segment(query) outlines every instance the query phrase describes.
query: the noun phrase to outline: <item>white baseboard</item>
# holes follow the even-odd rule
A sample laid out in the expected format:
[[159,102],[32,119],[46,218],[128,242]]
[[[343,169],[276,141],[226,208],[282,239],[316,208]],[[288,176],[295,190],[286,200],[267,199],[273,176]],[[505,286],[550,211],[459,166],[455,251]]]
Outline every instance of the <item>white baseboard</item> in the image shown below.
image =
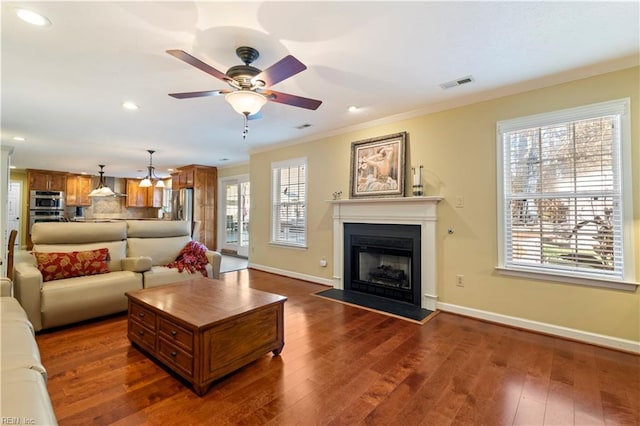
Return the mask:
[[438,302],[436,305],[437,309],[445,312],[449,312],[519,328],[538,332],[596,345],[640,354],[640,342],[613,337],[560,326],[495,313],[446,303]]
[[294,272],[257,264],[249,263],[248,267],[254,269],[275,274],[289,277],[328,286],[333,287],[333,280],[331,279],[325,278],[304,274]]
[[[452,304],[437,302],[436,309],[496,323],[523,329],[556,336],[604,347],[640,354],[640,342],[613,337],[530,320]],[[257,264],[249,263],[248,267],[254,269],[333,287],[333,280],[271,267]]]

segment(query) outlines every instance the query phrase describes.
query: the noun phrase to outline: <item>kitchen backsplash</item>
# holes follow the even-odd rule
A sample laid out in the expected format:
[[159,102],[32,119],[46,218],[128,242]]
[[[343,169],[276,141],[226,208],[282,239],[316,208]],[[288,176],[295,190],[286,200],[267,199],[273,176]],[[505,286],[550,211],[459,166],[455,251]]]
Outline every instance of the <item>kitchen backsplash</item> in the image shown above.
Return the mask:
[[86,219],[133,219],[158,218],[161,213],[161,209],[157,208],[126,208],[126,197],[93,197],[91,206],[81,208],[82,214],[78,216],[76,207],[68,207],[65,209],[66,217],[70,219],[80,216]]

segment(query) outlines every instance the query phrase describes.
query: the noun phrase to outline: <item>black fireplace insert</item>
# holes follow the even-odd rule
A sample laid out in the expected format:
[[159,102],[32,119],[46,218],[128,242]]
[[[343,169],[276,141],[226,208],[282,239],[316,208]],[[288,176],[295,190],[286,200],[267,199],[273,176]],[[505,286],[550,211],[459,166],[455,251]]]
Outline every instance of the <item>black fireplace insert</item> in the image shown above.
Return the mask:
[[386,224],[344,223],[344,289],[378,296],[408,303],[421,307],[420,293],[421,289],[421,227],[417,225]]

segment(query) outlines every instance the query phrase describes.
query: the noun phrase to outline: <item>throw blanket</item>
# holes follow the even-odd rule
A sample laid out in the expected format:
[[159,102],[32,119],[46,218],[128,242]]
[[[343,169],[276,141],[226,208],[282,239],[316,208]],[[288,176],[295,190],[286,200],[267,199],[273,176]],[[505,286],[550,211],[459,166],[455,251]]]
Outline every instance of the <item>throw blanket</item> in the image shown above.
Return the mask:
[[175,261],[169,263],[166,267],[173,268],[178,268],[179,272],[183,272],[185,268],[191,273],[195,273],[196,271],[200,271],[204,277],[207,277],[207,271],[205,266],[208,262],[208,258],[206,257],[207,247],[200,243],[195,241],[189,241],[181,251]]

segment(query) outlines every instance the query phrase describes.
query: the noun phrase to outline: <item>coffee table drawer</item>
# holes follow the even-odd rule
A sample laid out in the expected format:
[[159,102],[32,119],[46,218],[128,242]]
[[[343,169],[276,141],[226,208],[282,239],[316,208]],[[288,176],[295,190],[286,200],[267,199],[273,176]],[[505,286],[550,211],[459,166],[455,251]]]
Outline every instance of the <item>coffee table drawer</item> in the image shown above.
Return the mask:
[[168,342],[162,338],[158,338],[158,357],[183,374],[187,375],[191,379],[193,376],[193,358],[192,356],[176,346]]
[[133,320],[129,320],[128,325],[128,332],[130,340],[131,340],[137,343],[141,346],[150,351],[155,351],[156,333],[152,331]]
[[164,318],[160,318],[159,323],[159,333],[165,337],[167,341],[171,342],[189,352],[193,352],[193,332]]
[[130,310],[129,317],[142,324],[152,330],[156,330],[156,314],[152,311],[132,302],[129,307]]

